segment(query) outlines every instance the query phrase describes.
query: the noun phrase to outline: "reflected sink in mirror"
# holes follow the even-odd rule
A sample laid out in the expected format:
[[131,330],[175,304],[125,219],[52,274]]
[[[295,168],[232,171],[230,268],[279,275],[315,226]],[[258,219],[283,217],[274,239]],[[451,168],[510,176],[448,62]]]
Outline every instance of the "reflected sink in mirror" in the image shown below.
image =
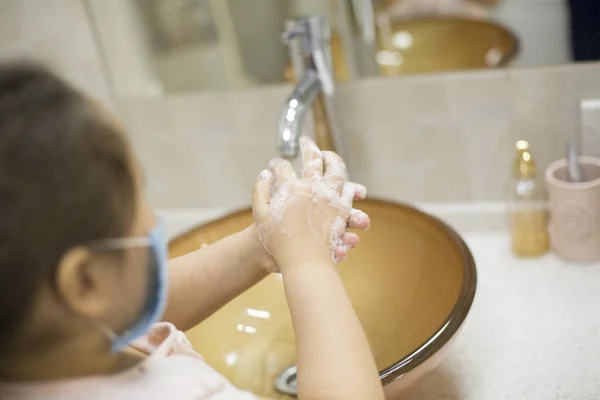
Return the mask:
[[517,55],[519,42],[516,36],[506,28],[491,21],[446,17],[442,18],[425,18],[401,20],[392,20],[379,25],[378,35],[380,44],[376,57],[380,70],[382,76],[391,76],[410,73],[429,73],[465,70],[497,68],[507,66]]
[[[379,23],[377,32],[378,44],[375,56],[380,76],[395,76],[407,74],[417,74],[500,68],[508,66],[517,58],[519,42],[516,36],[506,28],[491,21],[449,17],[434,17],[383,21]],[[345,82],[349,80],[349,69],[342,41],[338,34],[333,33],[331,39],[334,74],[337,82]],[[296,81],[291,63],[289,61],[286,67],[285,76],[288,81]]]
[[[476,284],[476,271],[474,261],[466,245],[454,231],[438,220],[411,207],[381,200],[366,199],[356,206],[371,215],[371,229],[361,233],[361,243],[339,267],[341,276],[369,339],[388,399],[395,399],[417,380],[437,365],[451,340],[462,324],[474,299]],[[274,274],[231,302],[205,321],[187,332],[188,338],[209,364],[239,387],[262,396],[285,399],[289,398],[275,389],[275,381],[296,364],[293,329],[280,274]],[[251,210],[247,209],[198,227],[174,239],[169,246],[170,256],[175,257],[198,249],[204,244],[211,244],[252,224]],[[290,388],[295,383],[290,379]]]

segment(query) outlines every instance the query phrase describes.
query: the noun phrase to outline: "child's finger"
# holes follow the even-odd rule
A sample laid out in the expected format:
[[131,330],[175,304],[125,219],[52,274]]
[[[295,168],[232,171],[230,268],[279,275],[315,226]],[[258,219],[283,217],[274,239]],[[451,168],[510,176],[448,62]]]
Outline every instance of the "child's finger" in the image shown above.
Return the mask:
[[339,263],[345,259],[347,255],[347,250],[345,247],[341,246],[336,248],[334,254],[335,261]]
[[279,158],[277,158],[270,161],[270,165],[271,173],[273,174],[278,185],[280,185],[287,181],[291,179],[295,179],[296,175],[293,167],[289,161]]
[[252,207],[254,211],[255,215],[264,215],[268,212],[268,208],[270,203],[271,195],[271,189],[273,182],[273,174],[268,170],[263,170],[258,177],[253,189],[253,194]]
[[356,188],[356,184],[352,182],[345,182],[342,189],[341,197],[341,201],[342,205],[348,209],[352,208],[353,201],[355,198],[357,192]]
[[304,135],[299,138],[302,157],[302,173],[301,171],[302,178],[309,179],[316,177],[323,177],[323,162],[321,150],[317,146],[311,139]]
[[350,218],[348,222],[348,227],[352,229],[356,229],[367,230],[370,226],[370,216],[361,210],[356,209],[352,209],[350,214]]
[[356,247],[359,243],[360,239],[358,235],[354,233],[350,232],[345,232],[342,238],[342,242],[344,246],[346,246],[350,248],[352,248]]
[[362,185],[354,182],[355,188],[354,200],[362,200],[366,198],[367,191],[365,187]]
[[336,247],[334,251],[334,255],[335,261],[339,263],[345,259],[349,250],[355,248],[359,243],[360,239],[358,235],[350,232],[345,232],[342,237],[342,245]]
[[336,153],[329,151],[323,151],[322,156],[324,167],[324,181],[332,190],[341,195],[344,183],[346,182],[346,166],[341,157]]

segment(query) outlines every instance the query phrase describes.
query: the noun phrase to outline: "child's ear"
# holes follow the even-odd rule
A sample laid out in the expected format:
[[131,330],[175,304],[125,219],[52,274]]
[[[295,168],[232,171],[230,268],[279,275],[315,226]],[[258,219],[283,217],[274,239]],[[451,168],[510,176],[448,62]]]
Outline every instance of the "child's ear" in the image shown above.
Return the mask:
[[56,276],[56,286],[58,294],[66,304],[69,307],[78,314],[94,319],[100,318],[104,316],[109,308],[110,304],[109,296],[103,290],[103,277],[101,272],[106,266],[98,265],[99,261],[94,257],[93,253],[86,248],[82,247],[77,247],[68,251],[61,259],[58,266]]

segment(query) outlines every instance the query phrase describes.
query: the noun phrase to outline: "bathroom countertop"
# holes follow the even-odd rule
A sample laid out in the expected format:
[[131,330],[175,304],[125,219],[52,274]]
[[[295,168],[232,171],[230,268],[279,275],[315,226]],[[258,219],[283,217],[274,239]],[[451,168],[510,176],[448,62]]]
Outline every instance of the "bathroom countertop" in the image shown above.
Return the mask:
[[[478,270],[478,288],[474,304],[462,329],[441,365],[422,381],[406,396],[406,400],[503,400],[507,399],[558,400],[600,400],[600,265],[577,265],[566,262],[551,254],[535,259],[517,259],[509,252],[509,239],[503,224],[502,205],[493,204],[472,204],[422,205],[423,209],[448,222],[463,236],[475,257]],[[165,218],[170,238],[198,224],[227,214],[226,208],[205,210],[163,210],[158,212]]]
[[506,232],[472,232],[463,235],[476,260],[478,272],[478,286],[475,301],[463,328],[441,365],[430,375],[421,381],[405,399],[410,400],[501,400],[509,399],[524,400],[600,400],[600,265],[572,265],[551,254],[540,258],[524,260],[513,257],[509,251],[509,238]]

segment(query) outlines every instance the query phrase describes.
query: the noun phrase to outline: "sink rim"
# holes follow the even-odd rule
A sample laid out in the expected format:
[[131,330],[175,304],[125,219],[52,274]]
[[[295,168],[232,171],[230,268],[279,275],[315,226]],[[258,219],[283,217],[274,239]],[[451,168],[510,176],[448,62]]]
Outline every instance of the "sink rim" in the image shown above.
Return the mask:
[[[444,347],[459,330],[467,316],[474,301],[477,285],[477,278],[476,263],[470,250],[464,241],[454,229],[438,218],[418,209],[408,203],[373,197],[367,197],[364,201],[387,207],[394,207],[399,206],[408,210],[409,212],[419,214],[428,220],[434,225],[447,234],[459,251],[463,266],[463,278],[458,297],[449,315],[435,332],[412,352],[393,364],[379,371],[379,376],[384,386],[400,378],[418,367]],[[231,220],[240,215],[251,212],[252,208],[247,206],[237,208],[223,216],[213,218],[203,223],[199,224],[169,240],[169,244],[179,241],[203,228],[209,228],[223,220]]]
[[456,334],[464,322],[472,306],[475,297],[477,286],[477,274],[475,260],[470,250],[460,235],[450,226],[438,218],[418,209],[410,204],[378,198],[369,197],[367,200],[387,206],[403,206],[412,212],[420,214],[429,220],[447,234],[452,240],[460,252],[463,268],[463,278],[461,288],[455,304],[447,318],[435,332],[412,352],[395,363],[381,370],[379,373],[383,386],[400,378],[421,365],[444,347]]

